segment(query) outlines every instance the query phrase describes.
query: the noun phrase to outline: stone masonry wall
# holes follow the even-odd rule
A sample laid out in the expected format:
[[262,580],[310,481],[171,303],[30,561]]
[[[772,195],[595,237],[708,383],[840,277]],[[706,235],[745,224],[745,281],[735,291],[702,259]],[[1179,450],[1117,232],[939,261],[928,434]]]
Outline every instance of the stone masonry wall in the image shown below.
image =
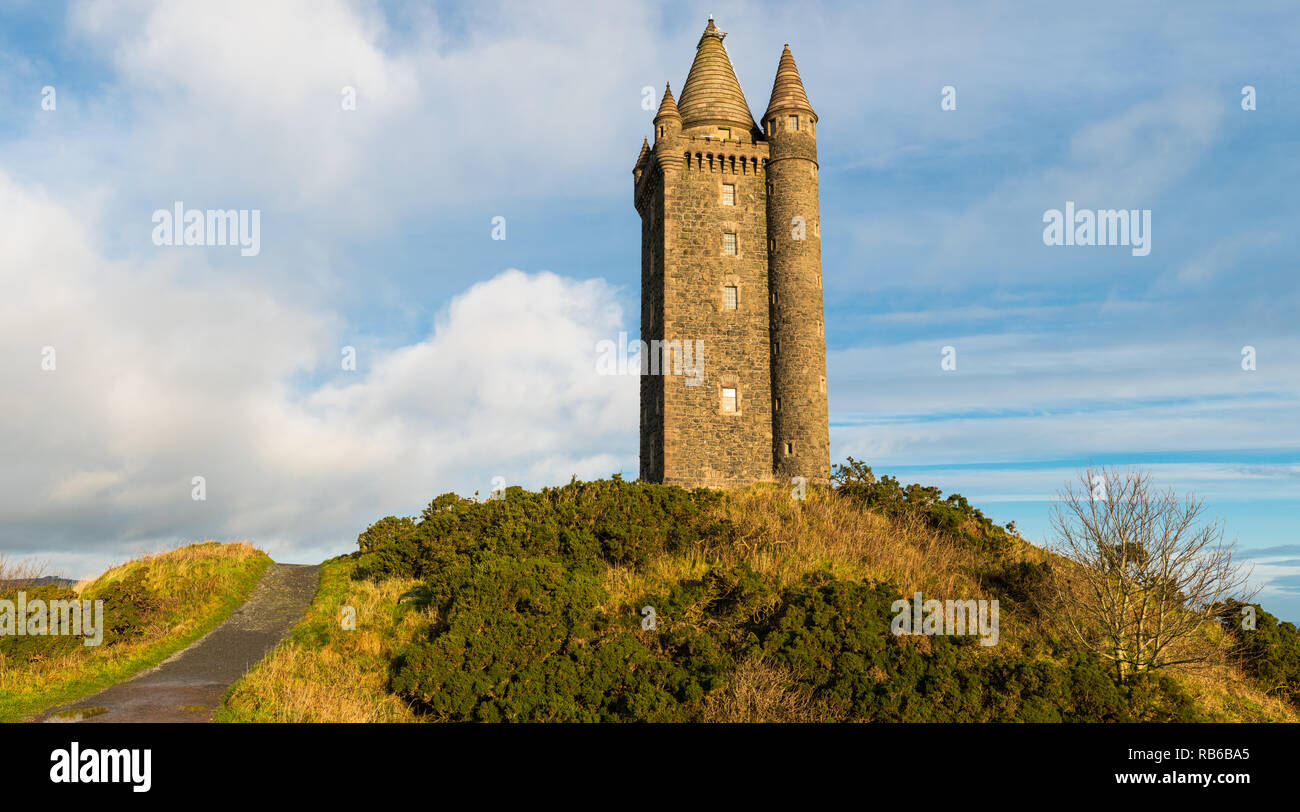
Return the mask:
[[807,114],[799,116],[799,130],[790,129],[788,115],[775,115],[770,129],[771,159],[767,167],[771,191],[768,198],[768,216],[772,240],[770,289],[772,305],[771,336],[772,343],[771,372],[773,391],[773,456],[776,475],[786,483],[796,476],[805,477],[810,484],[827,484],[830,475],[823,297],[822,298],[820,228],[815,131]]
[[[672,374],[663,375],[663,483],[721,487],[747,484],[772,477],[771,408],[765,163],[768,151],[765,144],[721,142],[683,136],[657,146],[666,165],[678,164],[666,173],[663,200],[664,260],[662,338],[703,342],[703,380],[692,386],[689,377]],[[722,389],[737,389],[737,411],[724,412]],[[724,310],[724,287],[738,288],[738,309]],[[724,237],[728,233],[736,234],[737,255],[724,255]],[[723,205],[723,184],[735,185],[735,205]],[[672,372],[672,359],[666,359],[666,370]]]
[[[703,375],[695,386],[689,369],[678,372],[672,352],[661,356],[659,374],[643,374],[640,384],[640,476],[648,481],[692,487],[730,487],[802,476],[811,484],[827,484],[830,474],[816,139],[811,118],[801,113],[799,130],[788,127],[788,115],[775,115],[765,138],[756,132],[741,141],[706,138],[715,128],[691,128],[683,133],[671,117],[635,171],[634,200],[642,218],[642,341],[701,343]],[[737,389],[737,411],[723,411],[723,388]],[[725,287],[737,287],[738,308],[725,310]],[[724,234],[736,234],[736,256],[724,254]],[[723,184],[735,185],[735,205],[724,203]]]
[[[662,338],[664,248],[663,229],[663,173],[653,166],[651,173],[645,180],[646,187],[640,191],[644,198],[638,201],[638,207],[643,208],[642,217],[641,320],[643,339]],[[663,481],[663,378],[643,374],[640,378],[640,479],[653,482]]]

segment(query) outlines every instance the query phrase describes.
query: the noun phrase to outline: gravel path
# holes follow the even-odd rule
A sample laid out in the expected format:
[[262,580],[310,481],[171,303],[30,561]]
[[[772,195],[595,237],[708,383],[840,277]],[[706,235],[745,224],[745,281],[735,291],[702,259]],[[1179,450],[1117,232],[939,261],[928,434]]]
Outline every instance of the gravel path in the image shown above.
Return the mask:
[[[244,604],[216,629],[157,666],[90,697],[83,698],[39,717],[37,721],[125,722],[209,722],[225,691],[275,646],[304,613],[318,589],[319,565],[271,564]],[[94,709],[81,718],[70,710]]]

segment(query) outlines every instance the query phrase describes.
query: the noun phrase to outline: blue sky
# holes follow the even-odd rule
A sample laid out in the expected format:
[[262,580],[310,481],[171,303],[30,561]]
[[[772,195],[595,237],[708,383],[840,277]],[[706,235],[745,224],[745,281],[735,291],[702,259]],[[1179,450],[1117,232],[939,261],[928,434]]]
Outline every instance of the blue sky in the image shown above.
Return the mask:
[[[594,376],[594,342],[637,331],[639,224],[631,200],[631,167],[654,112],[642,110],[643,87],[681,86],[708,13],[714,13],[753,111],[764,109],[783,43],[789,42],[818,116],[832,458],[864,458],[878,470],[964,494],[991,516],[1043,541],[1053,493],[1086,463],[1148,466],[1161,484],[1201,494],[1256,563],[1266,608],[1300,621],[1300,286],[1297,282],[1295,133],[1300,131],[1300,13],[1287,3],[1184,3],[1169,13],[1110,2],[1063,10],[1025,4],[571,4],[279,2],[136,3],[7,2],[0,9],[0,406],[8,417],[0,431],[0,547],[77,575],[181,539],[250,538],[283,560],[313,560],[351,548],[364,525],[381,515],[414,513],[436,493],[487,491],[495,475],[530,487],[636,469],[635,380]],[[191,207],[259,209],[262,252],[153,246],[151,213],[181,200]],[[1152,251],[1043,245],[1042,214],[1071,200],[1080,208],[1150,209]],[[341,347],[357,348],[357,370],[339,369]],[[39,369],[44,346],[58,349],[57,371]],[[205,476],[208,499],[191,500],[191,476]],[[941,347],[956,348],[957,370],[940,370]],[[939,109],[943,86],[956,87],[957,110]],[[356,88],[357,110],[340,110],[342,87]],[[494,216],[506,217],[507,239],[489,239]],[[1242,86],[1256,88],[1257,110],[1241,109]],[[41,109],[42,87],[56,88],[56,110]],[[1240,368],[1245,345],[1257,349],[1257,369]]]

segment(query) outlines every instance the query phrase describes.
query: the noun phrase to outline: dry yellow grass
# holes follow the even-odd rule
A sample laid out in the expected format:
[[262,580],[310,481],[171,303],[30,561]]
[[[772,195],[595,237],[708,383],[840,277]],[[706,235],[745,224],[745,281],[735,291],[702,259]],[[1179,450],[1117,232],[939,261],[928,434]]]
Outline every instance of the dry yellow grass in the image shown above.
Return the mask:
[[809,693],[796,682],[788,670],[755,656],[741,661],[730,675],[726,687],[708,696],[701,721],[727,723],[790,723],[815,721],[814,703]]
[[1173,673],[1181,687],[1192,697],[1198,708],[1210,721],[1221,722],[1243,721],[1258,722],[1300,722],[1300,715],[1292,705],[1274,696],[1268,695],[1254,687],[1240,670],[1228,665],[1217,665],[1197,670],[1181,670]]
[[602,581],[610,596],[603,609],[617,612],[637,597],[679,580],[700,578],[711,566],[745,564],[780,586],[792,585],[810,572],[828,571],[837,577],[865,581],[891,581],[900,587],[900,597],[919,590],[928,597],[974,599],[988,597],[970,573],[979,569],[977,554],[952,543],[917,520],[894,521],[827,493],[811,490],[803,501],[792,500],[784,487],[764,486],[729,492],[717,509],[719,518],[727,519],[737,531],[725,545],[699,546],[655,558],[640,570],[612,566]]
[[[419,583],[412,579],[393,579],[378,583],[351,580],[352,561],[327,561],[323,566],[321,587],[305,618],[295,627],[293,635],[231,689],[216,717],[217,721],[274,722],[413,722],[416,717],[402,700],[387,690],[388,666],[397,648],[411,641],[428,616],[411,605],[397,605],[401,595]],[[356,630],[344,629],[341,621],[344,606],[355,610]]]
[[[208,541],[135,557],[122,564],[111,567],[95,578],[82,581],[75,588],[79,594],[88,587],[99,589],[126,576],[143,565],[159,564],[159,569],[151,569],[146,581],[160,594],[169,594],[175,591],[175,584],[184,582],[186,590],[218,587],[222,585],[221,579],[229,574],[223,567],[213,566],[222,561],[245,561],[266,555],[248,542],[223,542]],[[200,578],[215,577],[213,581],[204,583]]]

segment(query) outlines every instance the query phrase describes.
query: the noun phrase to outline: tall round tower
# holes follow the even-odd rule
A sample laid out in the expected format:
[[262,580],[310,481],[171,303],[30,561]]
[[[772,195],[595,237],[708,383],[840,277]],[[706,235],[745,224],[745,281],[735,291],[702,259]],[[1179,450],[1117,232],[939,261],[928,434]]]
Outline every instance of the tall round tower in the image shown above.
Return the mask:
[[827,484],[830,475],[823,297],[822,292],[816,126],[818,119],[810,104],[787,43],[781,56],[771,97],[762,125],[770,146],[767,205],[771,341],[772,413],[774,468],[776,475],[787,482],[797,475],[814,484]]

